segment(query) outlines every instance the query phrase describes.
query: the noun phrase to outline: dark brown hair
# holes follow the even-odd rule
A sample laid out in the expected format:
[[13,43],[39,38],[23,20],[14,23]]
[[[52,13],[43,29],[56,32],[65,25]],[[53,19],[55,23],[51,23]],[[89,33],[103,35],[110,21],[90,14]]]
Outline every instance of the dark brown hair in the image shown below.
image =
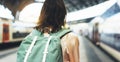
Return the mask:
[[64,0],[45,0],[45,1],[42,8],[41,13],[39,17],[38,24],[37,22],[37,27],[36,28],[40,30],[42,30],[46,27],[52,27],[52,32],[55,32],[63,28],[61,27],[64,26],[65,22],[65,20],[64,20],[67,13],[64,2],[62,1]]

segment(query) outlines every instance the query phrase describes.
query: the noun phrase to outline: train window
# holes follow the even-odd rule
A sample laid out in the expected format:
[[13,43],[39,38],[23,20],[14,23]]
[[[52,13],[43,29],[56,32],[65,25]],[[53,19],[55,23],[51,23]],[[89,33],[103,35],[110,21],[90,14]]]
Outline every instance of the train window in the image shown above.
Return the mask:
[[8,33],[9,32],[8,27],[4,27],[3,30],[4,33]]

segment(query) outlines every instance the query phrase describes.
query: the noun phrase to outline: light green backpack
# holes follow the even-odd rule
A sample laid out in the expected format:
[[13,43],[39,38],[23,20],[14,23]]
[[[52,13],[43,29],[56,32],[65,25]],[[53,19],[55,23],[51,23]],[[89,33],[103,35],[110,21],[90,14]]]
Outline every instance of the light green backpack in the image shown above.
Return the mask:
[[61,30],[56,33],[54,33],[50,34],[50,37],[44,37],[41,32],[37,31],[38,30],[33,30],[22,42],[18,50],[17,57],[17,62],[63,62],[62,51],[61,45],[60,40],[61,42],[61,37],[70,32],[70,30],[68,29],[63,29]]

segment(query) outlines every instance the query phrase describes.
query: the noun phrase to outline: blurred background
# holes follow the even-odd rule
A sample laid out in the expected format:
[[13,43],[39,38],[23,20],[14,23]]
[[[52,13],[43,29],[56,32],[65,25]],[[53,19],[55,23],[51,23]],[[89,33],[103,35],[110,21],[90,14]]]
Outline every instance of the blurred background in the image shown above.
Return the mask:
[[[79,49],[80,47],[80,62],[120,62],[120,0],[64,0],[66,7],[68,13],[66,18],[67,22],[67,26],[77,35],[79,36],[80,44]],[[44,2],[44,0],[0,0],[0,62],[16,62],[16,58],[17,50],[20,44],[24,37],[30,33],[36,25],[42,6]]]

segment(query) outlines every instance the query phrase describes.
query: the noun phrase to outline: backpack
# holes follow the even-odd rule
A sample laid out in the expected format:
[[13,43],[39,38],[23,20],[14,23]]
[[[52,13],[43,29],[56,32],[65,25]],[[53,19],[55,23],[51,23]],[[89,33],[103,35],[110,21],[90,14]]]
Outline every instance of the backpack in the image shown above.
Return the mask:
[[50,37],[44,37],[44,35],[39,31],[35,29],[22,41],[22,42],[18,50],[17,55],[17,62],[63,62],[62,52],[61,43],[61,41],[60,43],[62,37],[66,34],[70,32],[72,32],[68,29],[63,29],[55,33],[50,34]]

